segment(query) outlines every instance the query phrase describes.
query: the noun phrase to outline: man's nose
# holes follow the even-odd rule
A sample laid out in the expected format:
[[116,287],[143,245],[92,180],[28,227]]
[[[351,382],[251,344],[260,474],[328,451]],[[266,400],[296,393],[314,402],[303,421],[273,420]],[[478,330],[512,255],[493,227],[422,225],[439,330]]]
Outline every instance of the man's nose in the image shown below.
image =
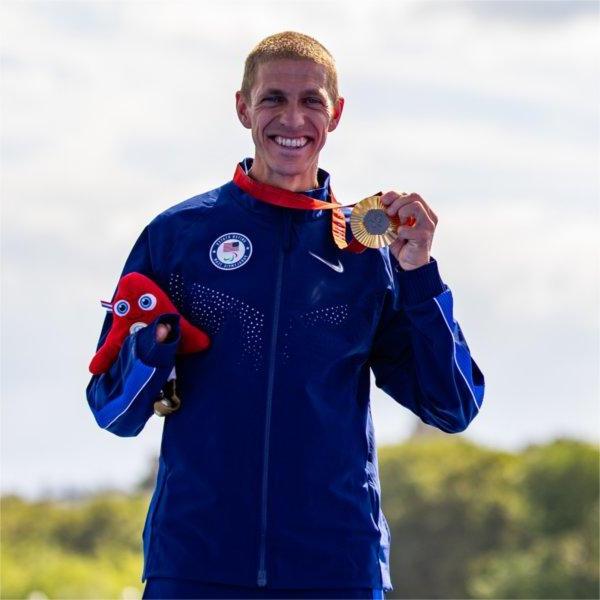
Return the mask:
[[290,128],[298,128],[304,126],[304,115],[301,107],[294,103],[289,102],[283,109],[280,116],[280,120],[281,124]]

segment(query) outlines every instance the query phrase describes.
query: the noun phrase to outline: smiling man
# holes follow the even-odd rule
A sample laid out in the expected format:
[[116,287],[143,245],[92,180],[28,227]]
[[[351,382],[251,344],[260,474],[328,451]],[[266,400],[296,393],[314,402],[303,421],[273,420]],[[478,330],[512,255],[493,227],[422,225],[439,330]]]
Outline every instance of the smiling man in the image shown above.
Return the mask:
[[[162,314],[127,336],[110,371],[92,377],[87,389],[88,403],[99,425],[118,436],[137,436],[153,413],[153,403],[175,373],[180,403],[169,404],[164,425],[157,479],[143,531],[145,598],[382,598],[392,587],[389,569],[390,531],[382,511],[376,446],[369,395],[371,369],[377,386],[424,422],[450,434],[463,431],[482,408],[485,381],[453,316],[453,294],[439,276],[437,261],[429,254],[438,217],[419,194],[388,191],[364,218],[368,228],[381,233],[393,223],[393,234],[384,247],[366,247],[351,234],[352,208],[340,206],[333,195],[329,173],[319,167],[319,153],[341,119],[345,100],[339,96],[334,58],[317,40],[297,32],[285,32],[263,39],[247,57],[241,89],[236,94],[237,117],[251,131],[256,153],[236,164],[232,180],[215,189],[192,197],[160,213],[143,229],[121,273],[142,272],[167,292],[178,312]],[[211,336],[210,349],[192,354],[178,354],[181,337],[180,315]],[[112,324],[113,314],[107,313],[98,344],[102,345]]]
[[269,59],[270,55],[277,52],[277,46],[274,40],[271,52],[261,51],[259,47],[249,59],[241,90],[236,93],[236,101],[238,116],[243,125],[251,130],[255,148],[255,156],[250,175],[259,181],[292,191],[302,191],[318,187],[317,174],[319,154],[327,139],[327,134],[336,128],[342,113],[344,99],[338,96],[334,67],[307,60],[285,58]]

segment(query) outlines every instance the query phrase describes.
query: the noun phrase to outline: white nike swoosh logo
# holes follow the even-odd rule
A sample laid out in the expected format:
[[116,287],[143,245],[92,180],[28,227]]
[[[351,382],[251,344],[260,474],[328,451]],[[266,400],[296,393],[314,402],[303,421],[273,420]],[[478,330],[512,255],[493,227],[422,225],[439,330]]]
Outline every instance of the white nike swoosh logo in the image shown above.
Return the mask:
[[331,268],[335,271],[339,273],[343,273],[344,269],[343,265],[339,259],[338,260],[338,264],[336,265],[309,251],[309,255],[310,254],[315,258],[322,262]]

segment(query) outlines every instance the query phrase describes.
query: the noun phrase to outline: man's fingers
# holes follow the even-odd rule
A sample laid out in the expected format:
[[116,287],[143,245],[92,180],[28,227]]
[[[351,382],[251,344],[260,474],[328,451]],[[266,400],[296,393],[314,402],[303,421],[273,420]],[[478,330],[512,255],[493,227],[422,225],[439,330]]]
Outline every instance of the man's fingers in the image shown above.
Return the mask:
[[405,225],[409,226],[410,220],[412,220],[412,227],[421,228],[419,227],[434,225],[421,202],[416,200],[405,202],[404,203],[402,198],[393,201],[386,211],[389,216],[397,216],[400,220],[401,225]]
[[419,245],[426,245],[429,240],[431,239],[431,235],[426,229],[401,225],[397,229],[398,239],[415,242]]
[[413,202],[419,202],[422,206],[427,215],[434,225],[437,225],[438,217],[419,194],[413,193],[399,193],[392,191],[382,194],[382,203],[387,207],[386,211],[388,215],[397,215],[400,208]]
[[[410,208],[414,210],[418,210],[419,208],[424,211],[425,210],[420,198],[417,194],[411,194],[406,196],[398,197],[391,202],[386,210],[387,214],[391,216],[399,214],[400,211],[403,207],[411,205]],[[402,213],[407,215],[409,211],[405,211]]]
[[168,336],[171,330],[171,325],[167,324],[158,324],[156,330],[156,341],[160,343],[164,341]]
[[381,200],[383,204],[387,205],[392,201],[400,197],[401,196],[406,196],[407,194],[406,192],[402,192],[400,193],[393,191],[389,191],[381,195]]

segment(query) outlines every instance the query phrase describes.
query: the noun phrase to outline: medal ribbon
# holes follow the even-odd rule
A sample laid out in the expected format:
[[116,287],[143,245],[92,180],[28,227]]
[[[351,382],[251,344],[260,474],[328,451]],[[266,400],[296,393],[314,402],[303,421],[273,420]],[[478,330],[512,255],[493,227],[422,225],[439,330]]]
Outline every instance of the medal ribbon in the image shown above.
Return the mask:
[[331,222],[332,236],[337,247],[342,250],[347,250],[354,253],[361,253],[367,248],[353,237],[350,242],[346,242],[346,219],[341,209],[343,205],[337,202],[330,187],[331,202],[322,201],[301,193],[294,192],[259,182],[251,178],[238,162],[234,174],[233,183],[252,196],[267,203],[281,207],[304,210],[331,210],[332,217]]

